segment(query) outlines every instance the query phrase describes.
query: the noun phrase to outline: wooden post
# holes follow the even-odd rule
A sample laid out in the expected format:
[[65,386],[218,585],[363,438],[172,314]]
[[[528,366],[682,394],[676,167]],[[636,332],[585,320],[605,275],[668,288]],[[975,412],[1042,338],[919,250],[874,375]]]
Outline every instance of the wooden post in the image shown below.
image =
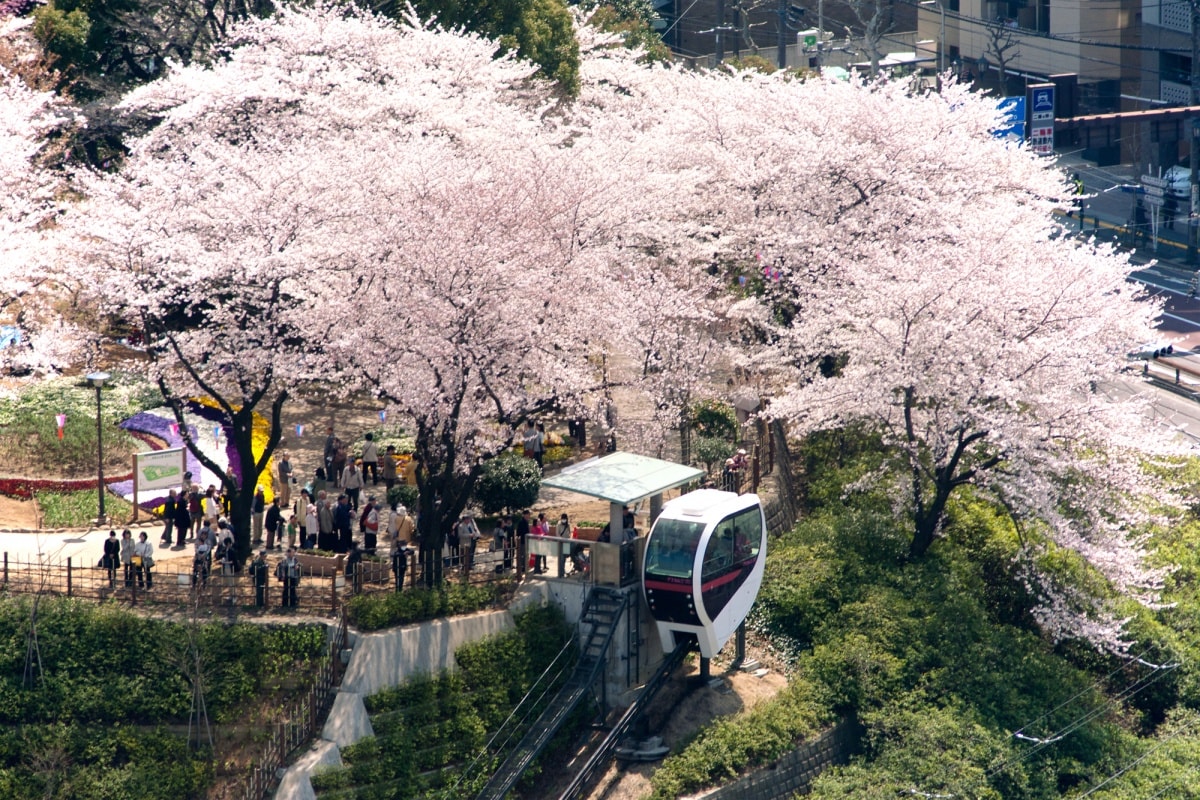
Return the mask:
[[338,604],[337,591],[337,571],[335,570],[332,575],[330,580],[331,594],[331,611],[336,614],[337,611]]
[[9,579],[9,575],[8,554],[5,550],[3,557],[3,583],[7,586]]
[[66,566],[67,570],[66,575],[67,597],[72,597],[72,558],[68,556]]

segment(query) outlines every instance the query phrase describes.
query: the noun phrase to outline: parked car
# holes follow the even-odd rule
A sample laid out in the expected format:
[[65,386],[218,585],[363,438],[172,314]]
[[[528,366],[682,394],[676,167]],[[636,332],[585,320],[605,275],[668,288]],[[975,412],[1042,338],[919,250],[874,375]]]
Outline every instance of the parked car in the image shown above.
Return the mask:
[[1167,181],[1166,191],[1169,195],[1181,199],[1190,199],[1191,193],[1191,176],[1190,165],[1180,164],[1168,169],[1163,176]]

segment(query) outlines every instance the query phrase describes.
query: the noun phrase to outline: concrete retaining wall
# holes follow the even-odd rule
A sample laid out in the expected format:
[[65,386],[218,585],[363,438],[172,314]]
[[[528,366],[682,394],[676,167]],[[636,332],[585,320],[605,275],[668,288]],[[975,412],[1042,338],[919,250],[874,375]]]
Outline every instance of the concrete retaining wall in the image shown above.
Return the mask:
[[376,633],[353,634],[350,640],[353,646],[342,683],[319,739],[284,774],[274,797],[290,800],[316,800],[310,777],[317,768],[342,765],[339,749],[374,734],[363,700],[367,696],[400,684],[417,675],[432,675],[444,669],[455,669],[454,651],[465,644],[514,628],[514,614],[550,602],[552,597],[543,582],[522,587],[508,609],[432,621]]

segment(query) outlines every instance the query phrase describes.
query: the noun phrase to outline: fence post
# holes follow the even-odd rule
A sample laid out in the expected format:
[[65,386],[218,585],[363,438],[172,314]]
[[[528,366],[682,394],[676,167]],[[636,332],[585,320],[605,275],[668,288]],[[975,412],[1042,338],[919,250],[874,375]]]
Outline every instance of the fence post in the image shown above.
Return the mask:
[[337,572],[335,569],[330,577],[331,599],[331,612],[336,613],[338,604],[337,591]]
[[67,571],[66,574],[66,589],[68,598],[72,596],[72,558],[68,556],[66,564]]
[[9,575],[8,554],[6,550],[3,555],[3,581],[6,586],[9,580]]

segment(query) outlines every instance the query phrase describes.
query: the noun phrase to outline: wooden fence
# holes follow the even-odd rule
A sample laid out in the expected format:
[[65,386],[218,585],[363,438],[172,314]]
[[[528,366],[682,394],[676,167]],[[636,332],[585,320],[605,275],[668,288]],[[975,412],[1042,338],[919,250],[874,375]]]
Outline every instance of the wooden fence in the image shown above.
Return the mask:
[[295,752],[314,738],[332,706],[344,670],[341,655],[347,640],[346,618],[344,612],[329,641],[327,655],[306,694],[294,700],[283,709],[278,722],[274,723],[271,734],[259,759],[254,764],[244,783],[242,797],[246,800],[260,800],[273,790],[278,781],[280,771]]

